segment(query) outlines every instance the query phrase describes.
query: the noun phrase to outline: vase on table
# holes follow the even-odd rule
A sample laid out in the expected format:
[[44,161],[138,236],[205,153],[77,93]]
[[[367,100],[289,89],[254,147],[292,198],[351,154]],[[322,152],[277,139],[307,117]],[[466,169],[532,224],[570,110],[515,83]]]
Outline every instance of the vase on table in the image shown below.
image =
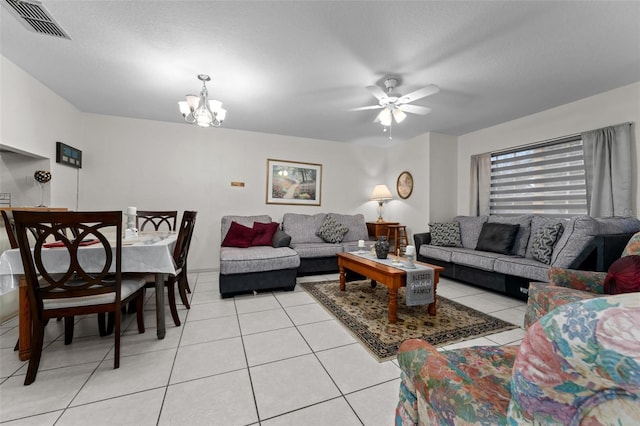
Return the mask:
[[38,183],[40,187],[40,204],[36,207],[46,207],[44,203],[45,184],[51,180],[51,174],[49,171],[39,170],[34,173],[34,178]]
[[386,236],[379,236],[374,246],[375,246],[375,250],[377,258],[382,259],[386,259],[388,255],[389,246],[389,242],[387,240]]

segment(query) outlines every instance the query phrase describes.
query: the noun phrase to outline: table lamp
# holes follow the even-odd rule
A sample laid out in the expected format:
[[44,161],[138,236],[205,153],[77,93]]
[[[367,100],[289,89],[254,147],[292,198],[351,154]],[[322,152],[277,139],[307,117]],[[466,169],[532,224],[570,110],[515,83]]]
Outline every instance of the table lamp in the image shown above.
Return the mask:
[[382,216],[383,210],[383,205],[384,201],[392,199],[392,195],[390,191],[387,186],[382,184],[383,185],[376,185],[373,190],[370,200],[377,201],[379,205],[378,206],[378,222],[383,222],[384,220]]

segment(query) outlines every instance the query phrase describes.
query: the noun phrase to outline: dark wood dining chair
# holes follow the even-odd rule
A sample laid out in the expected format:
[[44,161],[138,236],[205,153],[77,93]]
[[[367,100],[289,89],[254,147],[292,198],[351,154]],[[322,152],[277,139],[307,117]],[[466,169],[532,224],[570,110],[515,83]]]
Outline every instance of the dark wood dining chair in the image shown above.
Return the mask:
[[169,277],[166,283],[171,314],[176,326],[181,324],[180,320],[178,316],[175,298],[175,287],[177,286],[182,302],[188,310],[190,307],[186,294],[186,285],[187,275],[186,264],[196,220],[197,212],[193,211],[185,211],[183,214],[173,255],[174,261],[176,268],[176,274]]
[[154,231],[160,231],[164,230],[171,231],[175,231],[177,222],[177,211],[148,211],[138,210],[136,214],[136,227],[139,231],[150,230],[152,226]]
[[[136,214],[136,228],[142,232],[146,229],[148,230],[152,227],[154,231],[160,231],[164,230],[171,231],[176,231],[177,217],[177,211],[162,211],[138,210]],[[190,286],[186,277],[183,284],[187,293],[191,293]],[[184,305],[188,307],[188,302],[185,294],[185,297],[181,299]],[[152,287],[153,279],[151,276],[148,282],[148,287]],[[184,268],[186,271],[186,263]]]
[[[14,211],[16,238],[23,262],[32,321],[32,342],[30,359],[24,384],[28,385],[35,381],[43,349],[44,328],[49,318],[70,317],[94,313],[103,314],[113,314],[115,333],[114,369],[119,367],[120,353],[121,307],[131,300],[137,300],[137,323],[139,332],[144,333],[143,307],[144,293],[144,279],[123,279],[121,269],[122,240],[115,237],[115,251],[105,234],[111,230],[116,237],[122,234],[122,212],[38,212]],[[44,250],[67,250],[69,264],[64,272],[55,269],[61,265],[49,265],[45,260]],[[98,243],[84,249],[94,251],[91,257],[96,263],[89,270],[85,270],[86,261],[82,258],[80,244],[88,239],[95,239]],[[60,247],[48,248],[43,247],[52,238],[62,243]],[[73,335],[73,321],[65,322],[65,335]],[[76,238],[71,239],[66,236],[69,229],[75,229],[78,233]],[[34,242],[28,237],[31,230],[37,235]]]

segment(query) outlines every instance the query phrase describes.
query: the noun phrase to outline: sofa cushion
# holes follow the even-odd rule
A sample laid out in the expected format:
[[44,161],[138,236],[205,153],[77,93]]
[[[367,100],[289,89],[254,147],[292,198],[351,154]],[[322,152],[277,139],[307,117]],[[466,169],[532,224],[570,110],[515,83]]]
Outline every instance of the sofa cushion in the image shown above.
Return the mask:
[[495,260],[504,256],[505,255],[493,252],[467,249],[462,249],[451,252],[451,262],[489,271],[494,271],[494,264]]
[[526,250],[531,233],[531,223],[532,215],[524,215],[512,217],[508,216],[502,216],[490,215],[487,222],[496,223],[519,224],[518,232],[515,239],[511,254],[523,257],[525,256]]
[[596,220],[588,216],[576,216],[562,222],[563,229],[554,247],[551,260],[551,264],[558,267],[569,267],[574,260],[576,259],[599,232],[599,226]]
[[561,223],[556,223],[556,224],[545,226],[538,229],[532,236],[532,244],[531,253],[533,258],[546,264],[550,264],[553,251],[553,249],[563,228]]
[[419,249],[419,254],[422,256],[447,262],[451,262],[452,252],[453,254],[454,249],[453,247],[433,246],[434,245],[422,244]]
[[246,248],[251,246],[254,236],[254,231],[252,227],[248,227],[233,221],[221,245],[224,247],[231,247]]
[[519,224],[493,223],[488,222],[484,223],[475,249],[478,250],[498,253],[507,255],[511,253],[517,233],[519,228]]
[[327,215],[323,213],[312,215],[290,213],[286,213],[283,215],[282,226],[282,230],[291,236],[291,244],[306,243],[323,243],[324,241],[319,237],[315,233],[322,223]]
[[273,236],[272,241],[272,245],[274,248],[283,247],[289,247],[291,240],[291,236],[286,233],[280,229],[277,229]]
[[224,240],[232,222],[236,222],[247,227],[252,228],[255,221],[256,222],[268,223],[272,222],[272,218],[267,215],[245,216],[232,215],[228,215],[221,218],[221,241],[225,241]]
[[495,260],[494,265],[494,271],[500,273],[522,277],[536,281],[544,282],[548,282],[548,274],[549,266],[543,263],[533,259],[516,257],[500,257]]
[[462,247],[460,232],[460,225],[457,221],[451,223],[429,223],[429,226],[431,238],[431,245],[447,247]]
[[369,236],[365,220],[364,215],[360,214],[356,214],[350,215],[346,214],[328,213],[328,216],[334,218],[337,222],[346,226],[349,230],[344,236],[341,242],[351,242],[361,240],[368,240]]
[[329,243],[337,243],[341,242],[344,236],[349,230],[346,226],[338,222],[331,216],[326,216],[323,222],[320,226],[316,231],[316,235],[323,239],[325,241]]
[[264,223],[260,222],[255,222],[253,225],[254,236],[251,245],[254,246],[271,246],[273,241],[273,237],[279,226],[277,222]]
[[302,243],[294,244],[292,243],[291,247],[298,253],[301,258],[311,258],[332,257],[339,253],[344,251],[343,245],[339,244],[334,244],[322,242],[323,243]]
[[466,248],[475,249],[483,224],[488,221],[488,216],[457,216],[452,220],[460,224],[460,230],[462,246]]
[[245,273],[258,272],[297,268],[300,264],[300,257],[295,251],[287,247],[277,248],[262,246],[256,246],[247,248],[225,247],[221,247],[220,252],[220,273],[225,275]]

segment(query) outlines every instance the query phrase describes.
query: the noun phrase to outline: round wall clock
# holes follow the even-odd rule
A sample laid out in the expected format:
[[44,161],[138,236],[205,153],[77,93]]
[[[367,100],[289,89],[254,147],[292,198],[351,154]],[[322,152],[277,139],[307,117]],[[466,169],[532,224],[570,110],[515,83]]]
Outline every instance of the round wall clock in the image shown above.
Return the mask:
[[414,182],[411,173],[407,171],[403,171],[399,176],[397,180],[397,192],[399,196],[403,199],[407,199],[412,193],[413,187]]

